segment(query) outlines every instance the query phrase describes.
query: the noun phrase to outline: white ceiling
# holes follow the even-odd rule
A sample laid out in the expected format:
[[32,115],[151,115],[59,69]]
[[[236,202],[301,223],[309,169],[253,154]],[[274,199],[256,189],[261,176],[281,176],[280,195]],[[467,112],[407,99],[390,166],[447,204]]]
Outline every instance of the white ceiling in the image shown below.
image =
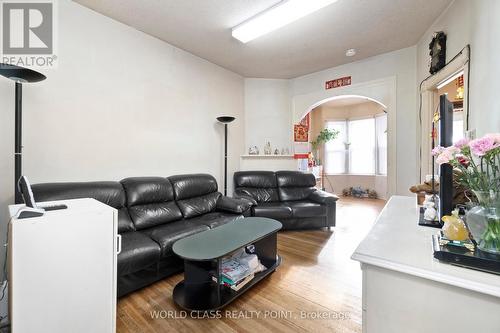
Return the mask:
[[[245,44],[231,37],[231,28],[277,3],[279,0],[83,0],[74,0],[79,3],[101,13],[246,77],[291,78],[417,44],[422,35],[452,0],[340,0],[291,24]],[[345,51],[350,48],[357,48],[357,54],[352,58],[345,57]]]

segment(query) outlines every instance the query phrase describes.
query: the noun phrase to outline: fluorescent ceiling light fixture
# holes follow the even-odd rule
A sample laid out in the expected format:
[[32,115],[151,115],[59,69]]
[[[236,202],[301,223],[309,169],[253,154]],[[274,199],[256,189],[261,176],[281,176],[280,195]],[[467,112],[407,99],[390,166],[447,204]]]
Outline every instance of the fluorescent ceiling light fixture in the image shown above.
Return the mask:
[[443,81],[437,85],[437,89],[440,89],[448,84],[459,77],[465,73],[463,72],[465,71],[461,70],[460,71],[456,73],[447,79]]
[[232,36],[244,43],[245,43],[263,35],[278,29],[320,9],[337,1],[338,0],[287,0],[280,2],[276,5],[266,10],[245,22],[232,29]]

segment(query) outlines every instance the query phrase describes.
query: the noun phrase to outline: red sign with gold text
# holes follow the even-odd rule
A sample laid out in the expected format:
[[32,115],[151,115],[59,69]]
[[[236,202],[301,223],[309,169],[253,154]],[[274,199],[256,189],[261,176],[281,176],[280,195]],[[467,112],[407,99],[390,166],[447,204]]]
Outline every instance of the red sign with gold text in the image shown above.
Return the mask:
[[346,76],[348,77],[344,77],[328,81],[325,82],[325,89],[339,88],[339,87],[351,85],[351,76]]

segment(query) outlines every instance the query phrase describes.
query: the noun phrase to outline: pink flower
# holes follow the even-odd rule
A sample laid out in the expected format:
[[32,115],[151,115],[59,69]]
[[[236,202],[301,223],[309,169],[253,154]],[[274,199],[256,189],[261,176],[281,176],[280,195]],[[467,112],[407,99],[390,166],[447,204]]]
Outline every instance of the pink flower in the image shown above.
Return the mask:
[[454,146],[450,146],[445,148],[441,147],[442,148],[441,152],[436,159],[436,163],[440,165],[443,164],[448,163],[455,158],[455,154],[459,153],[460,149]]
[[457,160],[464,168],[468,168],[470,164],[470,160],[466,157],[462,155],[458,155],[460,156],[457,156]]
[[468,145],[470,140],[466,138],[463,138],[459,140],[453,145],[456,147],[460,149],[462,149],[464,147]]
[[431,154],[433,156],[437,156],[443,152],[444,151],[444,147],[440,146],[436,146],[436,147],[432,149]]
[[472,153],[478,156],[483,156],[488,152],[493,149],[500,146],[500,144],[496,143],[495,142],[495,138],[489,136],[485,136],[485,137],[473,140],[469,143]]
[[486,134],[485,137],[492,138],[496,144],[500,144],[500,133],[488,133],[490,134]]

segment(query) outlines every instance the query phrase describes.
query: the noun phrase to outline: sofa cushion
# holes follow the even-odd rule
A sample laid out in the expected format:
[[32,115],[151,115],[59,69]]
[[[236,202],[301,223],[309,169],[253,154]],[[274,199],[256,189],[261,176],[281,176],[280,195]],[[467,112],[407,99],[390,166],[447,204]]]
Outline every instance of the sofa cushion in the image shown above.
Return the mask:
[[235,195],[244,197],[245,196],[253,197],[257,202],[268,202],[279,201],[276,177],[274,172],[270,171],[240,171],[234,173],[234,177]]
[[301,218],[321,216],[326,216],[327,212],[326,206],[317,203],[304,201],[294,201],[290,202],[282,202],[286,205],[291,208],[292,212],[292,216],[295,218]]
[[152,239],[159,244],[161,251],[161,258],[164,258],[173,255],[172,248],[173,244],[178,240],[199,232],[205,231],[210,229],[209,227],[203,224],[189,222],[184,220],[183,220],[143,230],[141,232]]
[[292,218],[292,211],[291,207],[279,202],[264,202],[252,207],[252,215],[257,217],[280,218]]
[[211,228],[211,229],[219,226],[225,224],[241,219],[243,219],[243,215],[239,215],[235,214],[219,212],[210,213],[195,217],[186,221],[197,224],[202,224],[207,226]]
[[127,274],[136,272],[158,262],[160,255],[160,246],[148,237],[136,231],[121,233],[122,240],[121,251],[118,255],[117,266],[117,273],[119,277]]
[[186,219],[195,217],[200,215],[209,213],[215,210],[218,200],[221,195],[221,193],[217,192],[212,193],[188,199],[176,201],[183,215]]
[[159,225],[182,219],[182,214],[178,206],[174,201],[158,203],[143,205],[129,207],[128,211],[134,223],[137,230],[140,230]]
[[266,202],[274,202],[279,201],[278,190],[277,188],[259,188],[239,187],[234,192],[235,197],[249,197],[254,199],[257,203]]
[[276,188],[277,186],[276,176],[274,172],[270,171],[239,171],[234,173],[234,186],[237,187],[267,188]]
[[169,177],[170,182],[172,183],[175,195],[175,199],[179,201],[180,200],[192,198],[201,196],[215,192],[217,192],[218,188],[217,183],[214,177],[208,174],[186,174],[184,175],[178,175]]
[[112,207],[118,209],[118,232],[120,233],[134,230],[134,226],[130,218],[126,212],[126,198],[124,190],[122,186],[119,182],[107,181],[98,181],[94,182],[68,182],[52,183],[36,184],[32,186],[34,197],[37,202],[86,198],[92,198]]
[[296,171],[277,171],[276,174],[279,192],[279,196],[281,201],[294,201],[303,200],[309,197],[310,194],[316,190],[316,179],[312,173],[307,173]]
[[160,177],[131,177],[121,181],[126,193],[128,209],[130,216],[134,223],[136,229],[140,230],[182,219],[182,215],[180,210],[174,200],[174,194],[172,186],[168,179]]
[[174,200],[174,195],[173,188],[170,182],[167,178],[159,177],[132,177],[121,180],[121,183],[125,190],[127,201],[127,205],[128,207],[145,204],[160,203]]

